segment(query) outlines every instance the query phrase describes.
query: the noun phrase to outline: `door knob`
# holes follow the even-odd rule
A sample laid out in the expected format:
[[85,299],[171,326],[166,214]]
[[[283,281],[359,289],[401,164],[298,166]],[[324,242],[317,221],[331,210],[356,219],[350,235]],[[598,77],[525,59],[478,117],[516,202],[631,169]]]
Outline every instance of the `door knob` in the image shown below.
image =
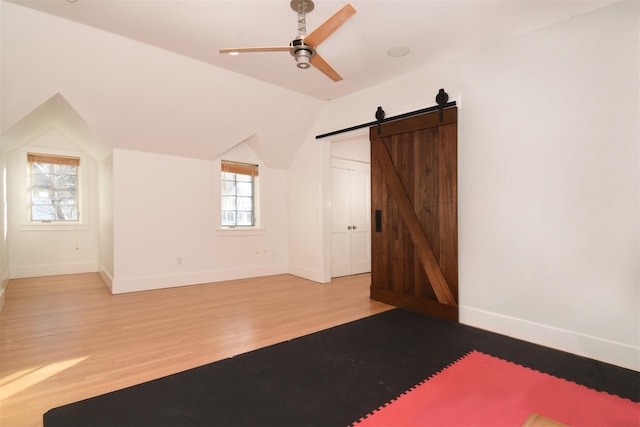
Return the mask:
[[355,226],[352,226],[352,229],[355,229],[353,230],[357,229],[357,226],[353,225]]
[[347,229],[350,230],[352,229],[352,226],[348,226]]

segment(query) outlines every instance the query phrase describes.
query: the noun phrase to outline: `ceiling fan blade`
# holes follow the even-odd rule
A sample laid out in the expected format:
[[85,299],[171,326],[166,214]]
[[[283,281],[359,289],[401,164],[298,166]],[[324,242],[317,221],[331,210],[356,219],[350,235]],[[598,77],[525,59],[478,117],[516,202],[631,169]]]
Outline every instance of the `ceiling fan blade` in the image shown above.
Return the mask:
[[310,62],[313,65],[335,82],[343,80],[343,79],[318,53],[317,52],[312,55]]
[[228,48],[220,49],[218,52],[222,54],[227,53],[231,53],[235,52],[239,53],[252,52],[263,52],[290,51],[290,46],[265,46],[263,47],[256,47],[234,48]]
[[347,3],[323,23],[304,38],[304,43],[315,48],[327,38],[357,12],[355,9],[350,3]]

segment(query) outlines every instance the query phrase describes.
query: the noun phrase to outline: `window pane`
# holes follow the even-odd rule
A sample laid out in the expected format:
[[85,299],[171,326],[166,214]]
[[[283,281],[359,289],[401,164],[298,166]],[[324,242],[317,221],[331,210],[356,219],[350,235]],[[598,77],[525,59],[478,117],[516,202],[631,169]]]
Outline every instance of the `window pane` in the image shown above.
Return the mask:
[[32,163],[32,172],[35,173],[53,173],[54,171],[54,166],[56,165],[45,163]]
[[76,166],[74,165],[69,165],[55,164],[54,167],[54,172],[57,174],[65,175],[63,174],[71,175],[75,175],[76,173]]
[[224,197],[223,195],[222,200],[222,209],[223,211],[234,210],[236,209],[236,199],[234,196],[230,197]]
[[221,185],[222,195],[226,196],[227,195],[235,195],[236,193],[235,181],[225,181],[223,180]]
[[238,197],[236,202],[237,204],[237,209],[240,211],[252,211],[252,203],[253,201],[251,197]]
[[251,196],[252,194],[252,188],[253,186],[251,182],[238,182],[237,185],[237,192],[238,196]]
[[76,185],[76,175],[55,175],[55,187],[58,189],[70,189],[75,191]]
[[234,211],[223,211],[222,214],[222,225],[225,226],[235,226],[236,224],[236,219],[235,221],[236,216],[236,212]]
[[31,193],[31,199],[33,204],[50,204],[51,198],[53,191],[49,191],[48,189],[36,189],[34,188]]
[[65,164],[34,162],[31,165],[31,186],[30,190],[31,202],[31,219],[35,221],[77,221],[79,217],[77,194],[77,166],[72,164]]
[[58,206],[57,207],[57,213],[58,219],[62,219],[71,221],[75,221],[78,220],[77,210],[77,206],[64,206],[60,205]]
[[51,174],[33,174],[32,177],[32,183],[33,187],[54,187],[55,179],[55,175]]
[[53,197],[51,198],[54,200],[59,204],[66,205],[75,205],[77,204],[75,196],[75,192],[69,191],[56,191]]
[[78,220],[78,210],[77,205],[71,205],[53,204],[37,204],[32,205],[32,220],[39,221],[65,220],[74,221]]
[[237,216],[238,214],[238,223],[237,225],[245,226],[249,226],[253,225],[252,217],[252,213],[250,212],[244,212],[238,211]]
[[221,225],[230,227],[239,226],[254,226],[253,184],[254,180],[253,176],[237,173],[221,172]]
[[236,175],[236,180],[242,182],[251,182],[253,181],[253,177],[249,175],[237,174]]
[[221,172],[222,175],[221,176],[223,180],[228,180],[235,181],[235,178],[236,174],[234,173],[225,172]]
[[51,205],[39,205],[37,206],[33,206],[32,211],[32,220],[56,220],[55,213],[55,208]]

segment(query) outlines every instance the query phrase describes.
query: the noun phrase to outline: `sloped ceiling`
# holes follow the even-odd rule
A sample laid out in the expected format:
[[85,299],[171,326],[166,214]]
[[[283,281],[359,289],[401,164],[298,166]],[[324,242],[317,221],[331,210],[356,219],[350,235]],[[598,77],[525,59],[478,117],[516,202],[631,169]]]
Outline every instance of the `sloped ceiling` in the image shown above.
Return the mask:
[[[242,55],[234,58],[216,52],[224,46],[286,45],[296,35],[296,16],[286,1],[234,1],[59,0],[1,0],[1,33],[2,135],[14,132],[11,128],[59,93],[76,112],[96,140],[111,147],[207,159],[215,158],[242,141],[247,141],[269,167],[286,169],[302,142],[312,137],[316,117],[332,105],[324,99],[342,97],[452,56],[565,19],[569,16],[609,4],[612,0],[430,1],[352,1],[358,13],[323,43],[319,51],[345,78],[335,84],[316,70],[298,70],[288,53]],[[345,3],[316,0],[316,8],[307,16],[307,27],[312,30]],[[387,48],[405,44],[412,50],[408,56],[394,59],[386,55]]]
[[298,146],[309,134],[310,123],[322,108],[323,102],[279,87],[109,33],[26,8],[2,2],[2,133],[16,134],[11,128],[58,93],[72,106],[100,142],[110,147],[206,159],[216,158],[232,147],[254,135],[253,148],[268,166],[285,169],[295,154]]
[[32,141],[52,129],[56,130],[66,137],[66,139],[98,161],[109,154],[110,149],[99,141],[83,119],[59,92],[31,112],[2,134],[2,149],[6,152],[16,149]]
[[[135,40],[268,82],[320,99],[341,97],[410,72],[420,67],[552,24],[618,0],[351,0],[357,13],[318,47],[318,51],[345,79],[336,84],[314,69],[304,70],[297,69],[293,58],[286,52],[249,54],[233,57],[218,54],[219,48],[255,46],[286,46],[297,36],[297,14],[291,9],[289,0],[168,0],[160,1],[138,0],[9,0],[15,3],[108,31]],[[308,34],[345,4],[345,0],[315,0],[313,10],[305,16]],[[389,48],[406,45],[412,51],[405,58],[392,58],[387,55]]]

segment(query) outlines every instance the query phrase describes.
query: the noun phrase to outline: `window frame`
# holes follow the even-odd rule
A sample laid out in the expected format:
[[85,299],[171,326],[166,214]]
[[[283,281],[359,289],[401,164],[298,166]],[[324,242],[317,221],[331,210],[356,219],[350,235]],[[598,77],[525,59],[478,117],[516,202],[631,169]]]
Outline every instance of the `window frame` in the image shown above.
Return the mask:
[[[27,155],[28,176],[27,185],[29,193],[28,199],[29,211],[29,216],[30,222],[43,223],[71,223],[76,224],[80,222],[81,215],[80,194],[78,186],[80,178],[80,158],[75,156],[70,156],[54,155],[42,153],[35,153],[29,152]],[[50,165],[62,165],[75,167],[74,175],[75,187],[73,193],[74,204],[76,211],[75,219],[61,219],[56,217],[55,219],[34,219],[34,203],[33,199],[34,177],[34,170],[33,165],[34,163]],[[55,176],[62,175],[55,172]],[[57,187],[55,187],[56,191],[61,190]]]
[[[263,235],[265,230],[261,228],[260,215],[260,175],[258,172],[262,166],[260,163],[249,160],[244,161],[223,159],[216,162],[217,166],[217,177],[216,182],[218,183],[216,187],[217,199],[216,205],[218,206],[217,213],[217,218],[216,235],[221,237],[230,236],[248,236]],[[231,226],[222,225],[222,172],[225,172],[224,167],[225,164],[233,164],[241,166],[243,165],[255,168],[255,174],[253,177],[253,225]]]
[[[259,180],[259,164],[242,162],[227,160],[220,160],[219,182],[218,189],[220,192],[218,200],[220,204],[218,225],[221,230],[248,230],[257,229],[259,221],[258,213],[259,211],[258,206],[259,196],[258,198]],[[230,181],[223,178],[223,173],[231,173],[237,175],[243,175],[252,177],[250,181],[238,181],[236,175],[234,183],[243,182],[251,182],[251,214],[252,220],[250,225],[237,225],[237,218],[238,211],[237,207],[237,198],[242,196],[238,196],[237,191],[235,195],[236,199],[236,225],[223,224],[223,198],[228,197],[222,193],[222,185],[224,181]]]
[[[22,153],[21,159],[22,167],[25,172],[23,176],[24,194],[23,204],[24,208],[23,215],[24,219],[20,227],[22,231],[27,231],[31,230],[35,231],[76,230],[87,230],[88,226],[89,216],[87,210],[87,195],[85,192],[86,169],[87,161],[86,155],[80,151],[73,151],[37,146],[29,146],[21,149]],[[41,156],[76,158],[83,167],[78,166],[76,172],[76,192],[78,211],[78,220],[52,220],[48,221],[38,220],[32,220],[31,207],[31,165],[28,159],[29,154],[43,155]]]

